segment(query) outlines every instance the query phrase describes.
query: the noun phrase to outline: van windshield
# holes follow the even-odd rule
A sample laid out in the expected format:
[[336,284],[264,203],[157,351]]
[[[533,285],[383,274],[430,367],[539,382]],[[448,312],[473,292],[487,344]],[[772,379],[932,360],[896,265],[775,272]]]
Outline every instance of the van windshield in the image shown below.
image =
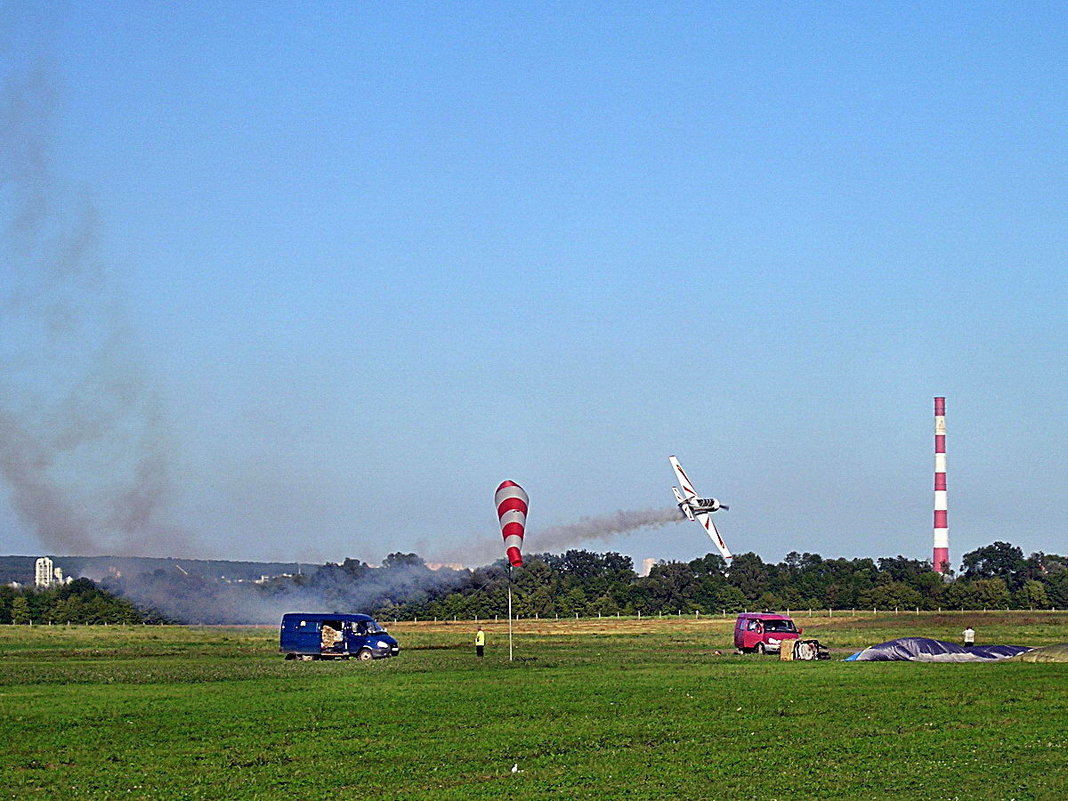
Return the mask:
[[354,625],[359,635],[365,635],[383,633],[385,631],[376,621],[373,620],[369,621],[361,621]]
[[764,620],[764,628],[766,632],[796,632],[795,626],[792,620]]

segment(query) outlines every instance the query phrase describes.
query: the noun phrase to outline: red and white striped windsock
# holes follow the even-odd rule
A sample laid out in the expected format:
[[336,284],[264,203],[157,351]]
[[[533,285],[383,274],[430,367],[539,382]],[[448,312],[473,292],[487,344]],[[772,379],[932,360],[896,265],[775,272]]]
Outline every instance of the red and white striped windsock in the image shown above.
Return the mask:
[[947,503],[945,402],[945,397],[934,397],[935,430],[934,483],[933,569],[940,574],[948,571],[949,561],[948,508]]
[[496,490],[495,501],[508,561],[513,568],[522,566],[521,548],[523,541],[529,499],[527,493],[515,482],[506,479]]

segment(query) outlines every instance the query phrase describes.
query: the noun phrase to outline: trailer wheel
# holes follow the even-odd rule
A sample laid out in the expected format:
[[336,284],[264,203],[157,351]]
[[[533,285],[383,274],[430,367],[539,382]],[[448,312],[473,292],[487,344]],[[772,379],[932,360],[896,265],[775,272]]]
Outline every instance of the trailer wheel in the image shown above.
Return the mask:
[[367,648],[363,648],[358,652],[357,657],[360,661],[369,661],[373,659],[373,655],[371,650]]
[[765,645],[762,643],[758,643],[755,648],[755,652],[759,655],[763,656],[766,651]]

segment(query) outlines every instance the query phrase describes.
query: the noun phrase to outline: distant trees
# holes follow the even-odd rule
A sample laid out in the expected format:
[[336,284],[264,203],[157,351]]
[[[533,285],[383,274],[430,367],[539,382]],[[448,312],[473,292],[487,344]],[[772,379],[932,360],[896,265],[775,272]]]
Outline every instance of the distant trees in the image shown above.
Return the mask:
[[8,622],[19,624],[25,624],[30,623],[32,619],[28,599],[23,595],[18,595],[11,599],[10,607],[10,611],[8,615]]
[[1045,586],[1042,582],[1034,580],[1026,580],[1023,585],[1014,596],[1014,605],[1018,608],[1049,608],[1051,605],[1050,598]]
[[46,589],[28,588],[0,587],[0,623],[28,624],[32,622],[36,623],[129,624],[159,621],[159,616],[138,609],[134,604],[103,589],[87,578],[80,578],[70,583]]
[[755,553],[736,554],[729,569],[720,555],[711,553],[688,562],[660,562],[645,577],[635,574],[631,558],[615,552],[597,553],[573,548],[561,554],[527,554],[524,567],[511,572],[504,561],[474,569],[431,570],[416,553],[390,553],[377,568],[355,559],[323,565],[310,573],[277,577],[264,581],[227,581],[171,569],[113,578],[100,587],[87,579],[45,590],[0,587],[0,623],[54,622],[115,623],[170,620],[186,623],[276,623],[283,611],[366,611],[385,619],[483,619],[506,615],[508,591],[511,582],[514,613],[523,617],[555,617],[736,612],[745,609],[933,609],[1068,608],[1068,557],[1037,553],[1025,558],[1019,548],[1002,541],[964,554],[961,575],[954,580],[935,573],[929,563],[900,556],[871,559],[824,558],[818,554],[791,552],[779,563],[766,563]]
[[[636,575],[629,557],[573,549],[561,555],[539,554],[526,557],[526,566],[514,572],[514,613],[526,617],[664,614],[772,609],[878,608],[933,609],[1063,608],[1068,606],[1068,558],[1037,553],[1025,559],[1020,549],[1001,541],[964,555],[962,576],[952,581],[932,571],[930,563],[901,556],[877,559],[824,559],[818,554],[790,552],[780,564],[765,563],[755,552],[735,555],[729,570],[719,555],[710,554],[687,563],[667,562],[656,564],[645,578]],[[490,617],[504,614],[507,574],[503,562],[474,572],[457,586],[375,610],[384,617],[410,618]]]
[[1012,589],[1018,589],[1027,578],[1025,574],[1027,566],[1021,549],[1006,542],[997,541],[992,544],[978,549],[964,555],[962,562],[963,569],[962,578],[975,580],[999,578]]

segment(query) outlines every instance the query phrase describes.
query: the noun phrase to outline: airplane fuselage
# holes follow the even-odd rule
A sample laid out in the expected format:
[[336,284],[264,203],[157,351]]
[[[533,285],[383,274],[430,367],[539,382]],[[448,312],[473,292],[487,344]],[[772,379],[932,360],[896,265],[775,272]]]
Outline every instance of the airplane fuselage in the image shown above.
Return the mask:
[[723,504],[714,498],[696,498],[691,501],[695,512],[701,511],[714,512],[723,509],[729,509],[729,507]]
[[726,510],[730,507],[721,503],[717,499],[711,498],[695,498],[690,500],[684,500],[678,503],[679,509],[689,518],[699,513],[712,513],[721,510]]

